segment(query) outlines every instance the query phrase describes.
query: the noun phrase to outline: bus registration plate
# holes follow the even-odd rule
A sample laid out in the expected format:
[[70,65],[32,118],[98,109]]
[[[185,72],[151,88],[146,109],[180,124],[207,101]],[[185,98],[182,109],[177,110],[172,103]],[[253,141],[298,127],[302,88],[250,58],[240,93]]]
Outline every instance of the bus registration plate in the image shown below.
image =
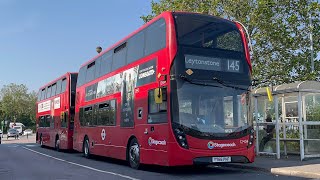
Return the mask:
[[212,162],[231,162],[231,157],[212,157]]

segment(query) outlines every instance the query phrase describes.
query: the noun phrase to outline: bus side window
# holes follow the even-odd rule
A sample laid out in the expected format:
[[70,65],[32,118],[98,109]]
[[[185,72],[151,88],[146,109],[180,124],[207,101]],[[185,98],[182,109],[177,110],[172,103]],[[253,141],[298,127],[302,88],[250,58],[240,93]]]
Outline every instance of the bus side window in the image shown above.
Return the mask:
[[47,123],[46,127],[54,128],[54,120],[52,116],[51,115],[47,115],[46,118],[46,123]]
[[67,116],[65,112],[61,112],[60,120],[61,124],[62,129],[63,128],[66,128],[67,126]]
[[87,106],[89,107],[85,107],[84,110],[84,115],[83,115],[85,123],[85,126],[91,126],[95,125],[93,122],[93,107],[91,106]]
[[160,91],[161,93],[162,102],[161,103],[157,103],[155,99],[156,91],[160,90],[159,89],[155,89],[149,90],[148,95],[148,123],[151,124],[161,123],[165,123],[168,121],[167,118],[167,89],[166,87],[162,87]]
[[116,102],[115,100],[111,100],[106,102],[105,102],[98,105],[97,108],[98,108],[97,113],[97,125],[104,126],[114,126],[117,124],[115,123],[116,117],[115,119],[116,111],[115,106]]
[[85,108],[81,107],[80,110],[79,114],[80,126],[85,126],[84,111],[83,113],[84,109]]

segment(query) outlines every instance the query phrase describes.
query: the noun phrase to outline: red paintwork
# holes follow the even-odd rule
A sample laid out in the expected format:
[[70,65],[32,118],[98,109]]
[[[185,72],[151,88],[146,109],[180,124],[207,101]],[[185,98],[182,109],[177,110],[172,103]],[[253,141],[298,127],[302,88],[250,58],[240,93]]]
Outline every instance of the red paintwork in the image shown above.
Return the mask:
[[250,72],[252,72],[252,66],[250,58],[250,55],[248,45],[247,39],[246,41],[245,31],[239,23],[235,22],[236,25],[240,31],[240,33],[243,43],[243,47],[244,45],[246,59],[249,66]]
[[[44,146],[55,147],[55,144],[56,136],[58,136],[60,141],[60,149],[73,149],[73,143],[72,139],[73,135],[73,130],[71,130],[67,128],[61,128],[61,121],[60,116],[61,112],[66,111],[70,112],[69,111],[70,103],[70,83],[71,79],[70,75],[73,74],[77,74],[75,73],[69,73],[69,72],[44,86],[39,89],[39,93],[44,88],[52,84],[65,77],[66,77],[67,83],[66,89],[65,92],[47,99],[41,101],[37,101],[36,104],[36,112],[37,139],[37,143],[40,143],[40,138],[42,135],[43,139]],[[42,112],[38,112],[38,104],[48,101],[52,103],[54,99],[60,97],[60,107],[59,109],[55,109],[51,108],[51,110],[46,111]],[[52,113],[55,118],[54,124],[54,128],[46,127],[39,127],[39,118],[40,116],[51,115]],[[69,125],[71,116],[69,115],[67,121],[69,127]]]
[[[167,166],[186,165],[191,165],[195,157],[240,155],[247,157],[251,163],[254,161],[254,150],[253,146],[249,148],[245,145],[240,144],[240,139],[228,140],[224,140],[218,141],[223,143],[234,142],[237,144],[237,148],[230,148],[210,150],[206,147],[209,140],[202,140],[188,136],[187,139],[191,149],[185,149],[179,146],[174,136],[171,125],[171,115],[168,116],[168,123],[158,124],[147,124],[148,108],[148,90],[159,87],[158,82],[159,81],[135,88],[134,115],[134,128],[126,128],[120,127],[120,116],[121,94],[119,93],[99,98],[85,102],[85,88],[102,80],[150,60],[157,58],[157,65],[156,76],[160,73],[168,75],[168,80],[170,67],[177,52],[177,42],[174,21],[171,12],[164,12],[128,36],[104,51],[105,52],[118,45],[130,37],[160,18],[164,18],[167,24],[167,47],[161,50],[143,58],[116,71],[112,72],[92,81],[77,88],[75,124],[74,132],[73,147],[76,151],[83,152],[83,139],[87,136],[89,140],[91,154],[106,156],[114,158],[126,160],[126,155],[127,147],[131,137],[136,137],[140,145],[140,162],[146,164],[155,164]],[[111,99],[116,99],[117,110],[116,117],[116,126],[80,127],[79,114],[80,107],[99,103]],[[167,145],[149,145],[148,140],[150,137],[156,140],[165,140]],[[137,119],[136,111],[138,107],[143,107],[143,119]],[[84,66],[90,63],[103,54],[103,52],[98,55],[83,65]],[[103,128],[106,132],[106,139],[102,141],[101,134]],[[161,86],[167,86],[167,90],[169,95],[171,90],[170,83],[166,83]],[[170,103],[167,103],[168,114],[171,114],[170,109]],[[150,127],[154,127],[154,132],[150,131]],[[144,134],[146,128],[149,134]],[[248,136],[241,138],[242,139],[248,139]],[[170,102],[170,96],[168,96],[168,102]],[[245,47],[248,46],[244,42]]]

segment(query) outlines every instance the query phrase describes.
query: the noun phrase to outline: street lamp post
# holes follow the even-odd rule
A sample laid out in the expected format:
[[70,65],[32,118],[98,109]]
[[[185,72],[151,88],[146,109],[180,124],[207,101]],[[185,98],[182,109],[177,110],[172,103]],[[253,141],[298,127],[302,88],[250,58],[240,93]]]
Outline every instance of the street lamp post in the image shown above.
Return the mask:
[[312,33],[313,29],[312,24],[312,16],[310,11],[309,14],[310,12],[309,17],[309,23],[310,29],[309,33],[310,37],[310,43],[311,59],[311,72],[314,72],[314,64],[313,49],[313,42]]

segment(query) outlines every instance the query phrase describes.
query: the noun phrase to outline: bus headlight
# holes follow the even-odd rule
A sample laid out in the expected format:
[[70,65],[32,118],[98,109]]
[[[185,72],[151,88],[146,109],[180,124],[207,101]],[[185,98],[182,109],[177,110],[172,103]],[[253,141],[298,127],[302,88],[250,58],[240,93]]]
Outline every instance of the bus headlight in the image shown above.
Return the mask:
[[188,146],[188,145],[185,133],[180,128],[176,128],[174,131],[175,136],[180,146],[186,149],[190,148]]

